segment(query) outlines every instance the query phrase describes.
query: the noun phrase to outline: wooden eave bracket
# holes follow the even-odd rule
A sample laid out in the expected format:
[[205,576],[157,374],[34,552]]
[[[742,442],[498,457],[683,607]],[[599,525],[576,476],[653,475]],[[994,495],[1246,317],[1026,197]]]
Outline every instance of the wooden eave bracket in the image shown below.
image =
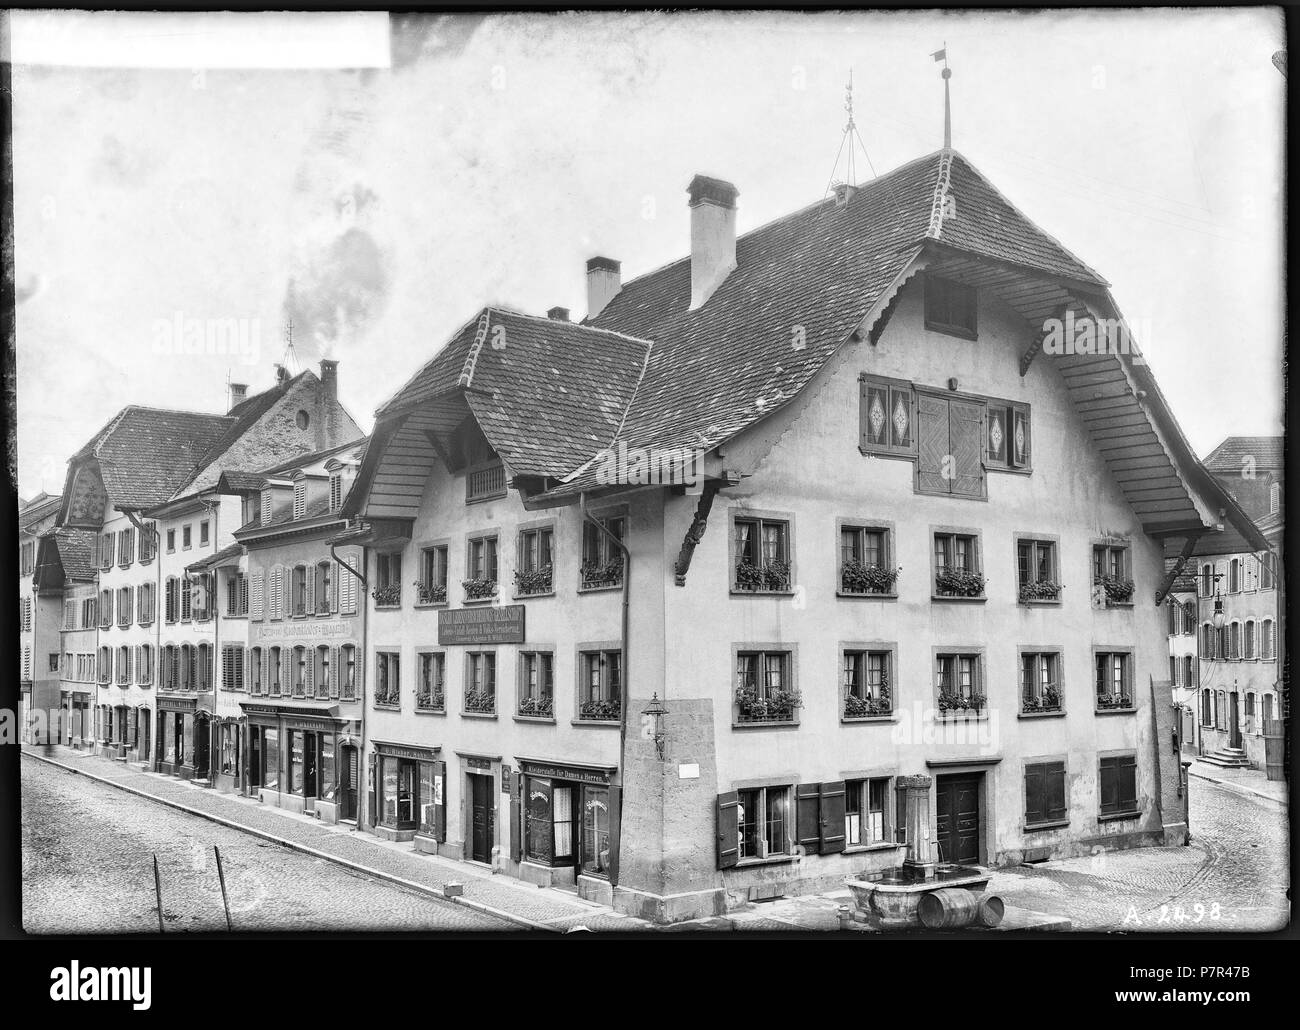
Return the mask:
[[[1034,359],[1043,348],[1046,332],[1040,327],[1033,344],[1021,355],[1019,363],[1019,374],[1021,378],[1025,376]],[[1058,321],[1064,322],[1066,312],[1069,307],[1063,307],[1057,315]]]
[[1181,575],[1194,550],[1200,534],[1190,534],[1186,537],[1184,545],[1179,557],[1172,568],[1166,575],[1160,587],[1155,594],[1155,603],[1157,607],[1163,604],[1177,578]]
[[694,550],[701,540],[707,527],[707,521],[715,496],[722,484],[711,480],[705,482],[692,522],[684,537],[682,547],[674,564],[675,580],[677,586],[685,586],[687,573],[691,563]]

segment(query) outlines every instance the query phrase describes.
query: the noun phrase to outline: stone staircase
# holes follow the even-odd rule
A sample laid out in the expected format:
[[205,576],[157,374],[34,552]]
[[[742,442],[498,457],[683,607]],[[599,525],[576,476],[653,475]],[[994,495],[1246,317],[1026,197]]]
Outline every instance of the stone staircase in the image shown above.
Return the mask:
[[1202,756],[1200,760],[1208,764],[1226,768],[1250,768],[1250,763],[1243,748],[1233,747],[1224,747],[1211,754]]

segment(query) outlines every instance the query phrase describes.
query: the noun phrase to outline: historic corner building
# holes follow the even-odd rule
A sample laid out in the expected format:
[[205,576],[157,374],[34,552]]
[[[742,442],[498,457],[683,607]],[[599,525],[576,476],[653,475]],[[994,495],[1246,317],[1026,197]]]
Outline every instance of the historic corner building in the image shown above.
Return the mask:
[[18,578],[19,645],[17,653],[19,664],[19,735],[24,743],[42,742],[49,738],[50,727],[35,717],[34,713],[56,711],[60,708],[61,650],[60,645],[62,578],[51,575],[52,569],[38,575],[41,537],[53,529],[62,498],[42,493],[29,501],[20,500],[18,513],[19,541]]
[[228,682],[217,703],[227,732],[226,766],[237,772],[239,791],[291,812],[310,813],[329,823],[356,821],[360,813],[364,613],[360,580],[364,554],[358,546],[335,545],[332,538],[347,528],[340,507],[355,477],[364,441],[306,455],[254,477],[225,475],[222,479],[243,494],[244,520],[234,535],[246,556],[244,567],[250,601],[245,611],[246,649],[241,683]]
[[[948,148],[737,238],[735,186],[699,175],[689,185],[690,256],[624,285],[617,260],[589,261],[587,320],[483,309],[383,407],[344,512],[360,520],[350,539],[366,548],[368,809],[364,822],[378,833],[540,883],[566,883],[621,910],[668,921],[719,911],[737,900],[818,889],[904,859],[904,821],[924,826],[940,862],[991,864],[1185,840],[1186,824],[1162,601],[1198,547],[1258,550],[1265,542],[1239,505],[1197,461],[1128,334],[1103,279],[1027,220],[964,158]],[[1063,339],[1061,322],[1088,332]]]

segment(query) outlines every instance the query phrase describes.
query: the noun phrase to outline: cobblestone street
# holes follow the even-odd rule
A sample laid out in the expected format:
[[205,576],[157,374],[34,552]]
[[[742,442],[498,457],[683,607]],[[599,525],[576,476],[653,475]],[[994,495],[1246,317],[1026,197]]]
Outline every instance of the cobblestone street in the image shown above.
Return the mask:
[[249,931],[492,931],[518,928],[482,913],[394,886],[152,802],[43,763],[22,762],[23,924],[29,933],[157,933],[157,920],[152,859],[157,854],[161,878],[165,932],[226,930],[213,846],[220,847],[234,930]]

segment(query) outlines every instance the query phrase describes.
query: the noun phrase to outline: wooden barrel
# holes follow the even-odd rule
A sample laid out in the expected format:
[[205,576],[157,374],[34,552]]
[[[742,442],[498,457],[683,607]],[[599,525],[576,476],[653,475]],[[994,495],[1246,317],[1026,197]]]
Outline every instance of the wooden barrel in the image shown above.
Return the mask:
[[917,913],[922,925],[930,929],[948,929],[970,926],[976,919],[979,906],[979,896],[962,888],[945,888],[928,892],[918,901]]
[[1005,911],[1005,907],[1001,898],[994,896],[985,896],[979,902],[978,908],[977,921],[981,926],[991,928],[998,926],[1002,921]]

